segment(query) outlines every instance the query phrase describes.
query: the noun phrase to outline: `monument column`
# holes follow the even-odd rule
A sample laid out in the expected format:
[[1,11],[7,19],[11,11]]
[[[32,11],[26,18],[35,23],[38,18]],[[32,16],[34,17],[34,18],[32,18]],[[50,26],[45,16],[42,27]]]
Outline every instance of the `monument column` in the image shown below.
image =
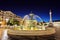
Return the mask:
[[50,23],[52,23],[52,14],[51,9],[49,15],[50,13]]
[[52,27],[53,27],[52,18],[52,13],[50,9],[49,16],[50,14],[50,18],[49,25],[47,26]]

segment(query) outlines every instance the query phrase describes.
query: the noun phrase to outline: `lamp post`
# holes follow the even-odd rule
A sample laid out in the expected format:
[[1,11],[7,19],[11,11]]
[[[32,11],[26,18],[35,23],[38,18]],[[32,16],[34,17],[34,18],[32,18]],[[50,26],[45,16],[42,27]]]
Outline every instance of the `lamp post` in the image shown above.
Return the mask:
[[10,21],[8,20],[10,19],[6,18],[6,22]]

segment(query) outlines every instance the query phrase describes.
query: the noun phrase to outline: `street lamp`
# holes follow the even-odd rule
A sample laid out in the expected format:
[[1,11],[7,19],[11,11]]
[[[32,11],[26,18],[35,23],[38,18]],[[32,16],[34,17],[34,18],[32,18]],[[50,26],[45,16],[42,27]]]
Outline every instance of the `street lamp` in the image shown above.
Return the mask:
[[6,22],[10,21],[8,20],[10,19],[6,18]]

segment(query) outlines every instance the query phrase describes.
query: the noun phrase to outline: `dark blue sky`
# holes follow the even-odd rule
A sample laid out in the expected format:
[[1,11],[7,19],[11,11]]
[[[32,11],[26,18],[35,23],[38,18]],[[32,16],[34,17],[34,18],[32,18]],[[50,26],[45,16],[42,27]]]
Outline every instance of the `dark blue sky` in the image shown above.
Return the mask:
[[54,20],[60,20],[60,1],[59,0],[55,1],[57,0],[16,0],[18,1],[12,0],[0,0],[0,10],[9,10],[18,15],[22,17],[25,15],[30,13],[31,10],[34,14],[35,14],[39,16],[45,21],[47,21],[45,22],[49,21],[49,12],[51,8],[53,15],[52,13],[53,19]]

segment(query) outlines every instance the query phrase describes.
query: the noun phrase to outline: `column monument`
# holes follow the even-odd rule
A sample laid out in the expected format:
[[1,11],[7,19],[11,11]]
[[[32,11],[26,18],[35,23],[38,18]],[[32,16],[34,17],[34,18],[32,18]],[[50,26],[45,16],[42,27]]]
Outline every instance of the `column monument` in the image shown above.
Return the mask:
[[50,21],[48,26],[51,27],[53,27],[52,16],[52,14],[51,9],[49,13],[50,17]]

